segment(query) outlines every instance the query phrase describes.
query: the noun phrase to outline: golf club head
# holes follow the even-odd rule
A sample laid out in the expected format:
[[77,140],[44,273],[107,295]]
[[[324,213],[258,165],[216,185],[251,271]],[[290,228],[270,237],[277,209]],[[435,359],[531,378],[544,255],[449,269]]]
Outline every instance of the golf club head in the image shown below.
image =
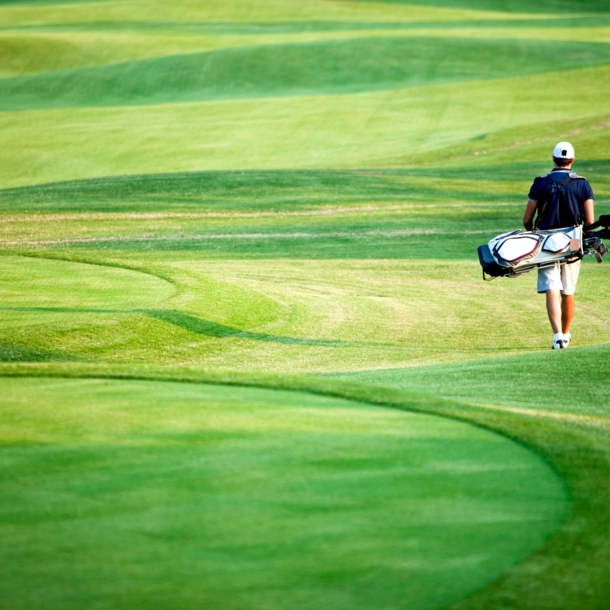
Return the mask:
[[594,253],[596,259],[598,263],[602,263],[603,261],[603,256],[600,252],[596,250]]

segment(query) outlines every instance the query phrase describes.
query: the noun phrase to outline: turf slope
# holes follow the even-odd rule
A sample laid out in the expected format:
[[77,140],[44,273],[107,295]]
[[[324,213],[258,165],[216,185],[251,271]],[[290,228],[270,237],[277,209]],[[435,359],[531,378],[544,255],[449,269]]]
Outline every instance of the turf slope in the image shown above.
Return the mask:
[[[608,80],[609,6],[600,0],[573,7],[559,0],[530,5],[483,0],[434,3],[302,1],[132,2],[1,3],[0,48],[7,57],[0,80],[0,395],[2,462],[14,478],[0,487],[3,503],[4,607],[191,607],[203,599],[216,608],[420,607],[425,608],[600,608],[607,598],[610,579],[607,365],[607,268],[584,262],[573,346],[565,355],[548,353],[548,324],[532,277],[483,285],[473,252],[487,237],[518,226],[531,177],[548,171],[548,154],[557,140],[570,139],[579,154],[576,169],[592,181],[599,213],[610,213]],[[548,96],[559,84],[569,84],[569,96]]]

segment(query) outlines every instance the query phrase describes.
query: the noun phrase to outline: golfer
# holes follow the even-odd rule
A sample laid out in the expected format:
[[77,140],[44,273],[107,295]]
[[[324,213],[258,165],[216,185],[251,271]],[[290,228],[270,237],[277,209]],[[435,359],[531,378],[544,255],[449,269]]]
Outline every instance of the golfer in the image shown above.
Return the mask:
[[[592,189],[588,181],[572,172],[571,168],[575,158],[574,148],[567,142],[560,142],[555,147],[553,154],[554,168],[547,176],[536,178],[529,192],[528,201],[523,220],[525,230],[532,230],[534,226],[534,218],[537,211],[536,228],[543,230],[577,226],[584,222],[585,226],[594,223],[594,197]],[[574,294],[580,268],[580,260],[571,264],[559,264],[538,270],[538,293],[545,293],[548,316],[554,333],[552,349],[562,349],[567,347],[571,341],[570,329],[575,309]],[[552,196],[553,186],[560,189],[563,187],[564,197]]]

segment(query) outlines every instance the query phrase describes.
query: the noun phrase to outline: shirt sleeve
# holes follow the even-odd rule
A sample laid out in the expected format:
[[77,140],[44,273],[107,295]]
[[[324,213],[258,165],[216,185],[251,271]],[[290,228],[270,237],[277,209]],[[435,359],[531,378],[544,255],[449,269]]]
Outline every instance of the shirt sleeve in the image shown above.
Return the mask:
[[588,181],[585,181],[584,190],[584,199],[585,201],[589,199],[594,199],[594,194],[591,186]]
[[528,199],[538,202],[541,198],[541,180],[536,179],[531,187],[528,195]]

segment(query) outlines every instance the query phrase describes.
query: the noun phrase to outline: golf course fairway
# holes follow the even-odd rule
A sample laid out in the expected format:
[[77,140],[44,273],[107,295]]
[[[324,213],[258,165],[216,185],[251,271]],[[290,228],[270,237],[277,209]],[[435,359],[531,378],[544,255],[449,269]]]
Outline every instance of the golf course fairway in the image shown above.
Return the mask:
[[0,5],[0,610],[183,609],[242,610],[605,610],[610,594],[610,263],[583,260],[570,348],[556,353],[535,274],[483,283],[475,249],[496,235],[519,228],[532,179],[550,171],[553,146],[564,139],[576,147],[575,168],[594,188],[596,216],[610,213],[610,0],[521,0],[179,0],[9,1]]

